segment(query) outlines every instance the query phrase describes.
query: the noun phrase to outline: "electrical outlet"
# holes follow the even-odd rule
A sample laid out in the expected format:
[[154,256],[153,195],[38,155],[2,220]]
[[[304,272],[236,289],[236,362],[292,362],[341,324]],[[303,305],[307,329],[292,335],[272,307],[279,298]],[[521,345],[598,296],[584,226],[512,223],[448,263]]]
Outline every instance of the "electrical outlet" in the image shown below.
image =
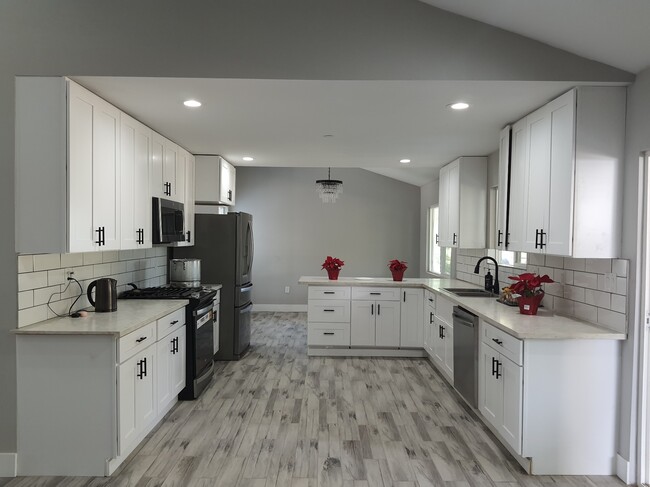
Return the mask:
[[74,271],[68,271],[66,272],[67,278],[68,280],[72,279],[74,276]]
[[285,288],[284,292],[287,294],[291,293],[290,292],[290,286],[285,286]]

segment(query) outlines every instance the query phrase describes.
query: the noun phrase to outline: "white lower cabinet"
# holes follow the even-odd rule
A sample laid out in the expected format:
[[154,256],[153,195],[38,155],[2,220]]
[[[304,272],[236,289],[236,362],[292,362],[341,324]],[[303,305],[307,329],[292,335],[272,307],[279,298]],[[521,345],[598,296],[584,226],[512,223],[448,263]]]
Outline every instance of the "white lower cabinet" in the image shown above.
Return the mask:
[[424,318],[423,325],[423,347],[431,359],[433,356],[434,322],[434,318],[436,307],[436,296],[432,291],[426,290],[424,292],[423,317]]
[[158,416],[164,415],[175,404],[179,392],[185,387],[186,377],[186,327],[183,325],[174,332],[158,340],[156,345],[157,351],[158,372],[157,377],[157,406]]
[[453,325],[449,324],[438,317],[434,316],[432,345],[433,359],[433,363],[446,377],[453,385]]
[[318,286],[309,288],[308,315],[308,334],[307,341],[309,347],[350,347],[350,287]]
[[397,301],[375,301],[353,300],[351,307],[351,346],[367,346],[390,347],[398,347],[400,342],[400,303]]
[[400,347],[407,348],[422,348],[424,339],[423,316],[423,309],[424,293],[423,289],[413,288],[402,289],[402,299],[400,307]]

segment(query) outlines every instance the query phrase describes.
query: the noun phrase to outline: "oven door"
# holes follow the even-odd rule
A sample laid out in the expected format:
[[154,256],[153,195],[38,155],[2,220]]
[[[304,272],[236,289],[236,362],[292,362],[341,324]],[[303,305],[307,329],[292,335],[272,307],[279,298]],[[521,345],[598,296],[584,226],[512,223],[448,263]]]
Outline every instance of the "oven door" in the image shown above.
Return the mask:
[[194,378],[198,378],[211,366],[213,358],[213,338],[214,314],[212,300],[208,305],[198,310],[194,311],[195,335],[194,348],[195,352],[194,357]]

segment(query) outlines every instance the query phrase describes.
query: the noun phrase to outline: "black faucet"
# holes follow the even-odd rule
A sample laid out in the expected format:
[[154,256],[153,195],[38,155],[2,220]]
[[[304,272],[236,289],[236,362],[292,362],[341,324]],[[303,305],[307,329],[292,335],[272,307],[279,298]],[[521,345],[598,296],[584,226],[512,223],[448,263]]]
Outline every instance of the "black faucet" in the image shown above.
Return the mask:
[[500,289],[498,277],[498,262],[493,258],[489,256],[485,256],[480,258],[476,264],[474,271],[475,274],[479,274],[480,264],[483,260],[490,260],[494,263],[495,267],[495,273],[493,287],[492,291],[497,294],[500,294]]

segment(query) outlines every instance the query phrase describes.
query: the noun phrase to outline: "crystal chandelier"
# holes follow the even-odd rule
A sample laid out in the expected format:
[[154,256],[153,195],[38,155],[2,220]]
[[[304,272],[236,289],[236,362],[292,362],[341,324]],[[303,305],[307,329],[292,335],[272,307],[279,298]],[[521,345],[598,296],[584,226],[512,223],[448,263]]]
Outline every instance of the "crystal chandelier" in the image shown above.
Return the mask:
[[330,168],[328,168],[328,179],[316,180],[316,188],[319,194],[319,196],[324,203],[331,203],[335,202],[338,197],[342,192],[342,180],[335,180],[331,179],[330,172]]

